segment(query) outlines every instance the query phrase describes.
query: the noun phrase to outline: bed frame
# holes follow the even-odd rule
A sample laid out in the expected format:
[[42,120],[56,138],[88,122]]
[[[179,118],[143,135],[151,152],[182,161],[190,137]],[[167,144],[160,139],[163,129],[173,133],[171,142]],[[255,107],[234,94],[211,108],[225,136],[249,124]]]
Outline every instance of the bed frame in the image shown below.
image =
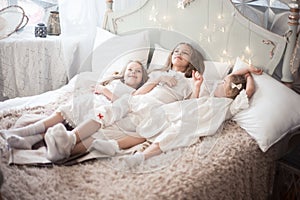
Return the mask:
[[[271,32],[253,23],[242,15],[230,0],[180,0],[182,1],[166,0],[162,1],[156,0],[140,0],[136,7],[120,12],[113,12],[113,0],[106,0],[107,5],[107,9],[103,23],[103,28],[113,33],[121,35],[136,31],[148,29],[153,30],[160,30],[160,35],[156,32],[152,34],[152,41],[158,43],[167,48],[172,48],[177,41],[185,37],[199,46],[207,60],[219,61],[233,63],[235,58],[238,56],[260,68],[272,76],[276,68],[280,68],[281,72],[280,77],[281,81],[287,83],[294,82],[290,70],[290,61],[295,47],[299,17],[299,7],[297,3],[290,3],[290,12],[288,25],[289,29],[285,35],[281,36]],[[175,13],[179,16],[175,19],[168,14]],[[175,37],[170,37],[170,34],[176,34]]]

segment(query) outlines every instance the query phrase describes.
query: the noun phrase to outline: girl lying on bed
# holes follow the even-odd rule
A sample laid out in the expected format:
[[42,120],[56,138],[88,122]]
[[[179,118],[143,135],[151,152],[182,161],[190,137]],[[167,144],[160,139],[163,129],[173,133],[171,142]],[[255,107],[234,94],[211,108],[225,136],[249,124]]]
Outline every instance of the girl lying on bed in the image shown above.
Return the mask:
[[[223,82],[215,85],[211,96],[201,97],[197,99],[192,99],[171,103],[160,107],[152,111],[146,120],[141,122],[138,126],[138,137],[146,139],[153,142],[144,152],[138,152],[133,155],[124,158],[127,164],[131,167],[142,163],[144,160],[172,149],[189,146],[197,142],[200,137],[215,134],[223,122],[241,109],[248,108],[248,100],[253,94],[255,90],[255,85],[251,73],[262,74],[262,70],[257,69],[250,65],[248,68],[241,69],[231,74],[227,75]],[[130,145],[137,145],[133,142],[138,140],[133,137],[127,136],[117,141],[109,140],[95,140],[92,147],[105,154],[113,155],[121,149],[126,148]]]
[[3,137],[7,139],[7,143],[11,148],[26,149],[31,149],[33,145],[43,139],[43,135],[47,129],[65,121],[74,128],[81,122],[93,114],[94,107],[96,107],[109,104],[123,94],[132,93],[146,82],[148,78],[148,75],[146,70],[140,61],[129,61],[123,68],[120,73],[107,78],[98,84],[94,86],[94,90],[83,88],[79,91],[77,91],[67,104],[60,106],[57,111],[50,116],[31,125],[17,129],[7,130],[1,130],[0,132]]
[[[248,100],[253,94],[255,90],[255,85],[251,73],[262,74],[262,70],[250,66],[247,68],[241,69],[231,74],[227,75],[222,83],[215,86],[212,96],[199,98],[196,100],[187,100],[166,105],[156,110],[156,114],[149,120],[152,124],[168,127],[158,132],[149,134],[145,126],[140,135],[148,139],[152,144],[142,152],[138,152],[133,155],[128,156],[124,158],[129,167],[141,164],[146,159],[170,150],[182,147],[186,147],[196,143],[198,141],[199,137],[212,135],[216,133],[223,123],[223,122],[231,117],[240,110],[249,107]],[[117,151],[123,146],[112,146],[117,143],[112,142],[111,148]],[[131,143],[131,138],[127,136],[127,141]],[[164,120],[167,124],[167,126],[161,124]],[[109,143],[109,141],[105,141],[105,143]],[[123,144],[125,139],[124,138],[122,142]]]
[[[137,123],[150,113],[153,108],[165,104],[185,99],[200,93],[193,88],[198,88],[199,82],[202,78],[202,74],[204,71],[204,67],[203,56],[189,44],[185,43],[179,43],[173,50],[168,58],[166,66],[163,70],[156,71],[149,73],[149,80],[140,88],[133,94],[135,95],[123,95],[121,101],[116,100],[113,107],[117,108],[116,115],[112,116],[110,125],[127,114],[129,107],[135,107],[135,110],[127,115],[129,121],[125,119],[124,123],[115,123],[117,129],[122,131],[122,138],[129,134],[130,135],[135,136]],[[94,144],[93,141],[100,136],[96,133],[101,127],[102,115],[98,113],[100,108],[101,111],[102,106],[95,110],[95,114],[94,117],[85,121],[71,132],[67,132],[63,125],[58,125],[48,130],[45,136],[45,141],[47,145],[47,158],[54,162],[68,157],[72,155],[80,154],[87,151],[90,146]],[[132,143],[140,143],[146,140],[144,138],[134,137],[136,140]],[[127,103],[128,96],[132,96],[133,102]],[[191,76],[194,81],[194,87],[190,81]],[[113,106],[107,106],[110,108]]]
[[[140,102],[144,102],[143,106],[148,107],[144,97],[148,97],[150,102],[154,102],[159,105],[185,99],[195,95],[193,94],[199,94],[199,91],[194,91],[189,79],[186,79],[192,77],[192,71],[194,70],[198,71],[195,76],[195,71],[193,74],[196,86],[198,83],[197,77],[202,77],[201,75],[204,71],[203,56],[189,44],[181,43],[174,48],[169,57],[165,70],[162,71],[152,72],[150,78],[146,84],[135,92],[135,94],[144,94]],[[72,150],[72,155],[75,154],[85,152],[90,146],[92,142],[97,136],[92,135],[101,127],[98,121],[98,115],[96,120],[90,119],[85,121],[69,133],[62,124],[58,124],[48,129],[45,136],[45,140],[47,145],[47,158],[52,161],[57,161],[70,156]],[[139,137],[138,141],[140,144],[141,140]],[[36,130],[35,133],[30,133],[37,135]]]

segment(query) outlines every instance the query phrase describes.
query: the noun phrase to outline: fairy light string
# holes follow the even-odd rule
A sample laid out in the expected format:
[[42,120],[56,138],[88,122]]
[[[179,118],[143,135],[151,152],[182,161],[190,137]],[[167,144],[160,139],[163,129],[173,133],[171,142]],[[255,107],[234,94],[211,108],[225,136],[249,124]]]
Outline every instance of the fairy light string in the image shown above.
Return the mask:
[[[203,44],[211,44],[218,41],[218,39],[214,40],[214,34],[216,37],[220,37],[220,34],[224,34],[225,42],[223,50],[221,50],[220,55],[220,62],[226,62],[230,64],[233,62],[233,58],[238,55],[231,55],[229,50],[231,37],[232,33],[233,33],[236,19],[239,15],[237,13],[237,8],[234,8],[231,16],[228,19],[228,15],[224,15],[224,0],[221,1],[219,9],[219,13],[217,13],[216,17],[211,22],[211,13],[216,13],[211,11],[211,5],[212,1],[208,0],[202,2],[204,3],[201,5],[206,7],[205,12],[206,17],[205,22],[203,26],[203,30],[199,34],[199,42]],[[158,13],[162,11],[157,9],[156,5],[156,1],[154,1],[149,14],[149,20],[158,25],[167,28],[168,30],[172,30],[172,20],[170,20],[169,11],[170,13],[169,5],[170,1],[166,1],[165,4],[163,13]],[[242,47],[240,57],[245,61],[252,64],[253,55],[251,42],[252,38],[251,24],[249,19],[247,21],[246,29],[247,33],[247,38],[246,43],[244,49]],[[187,5],[191,6],[192,1],[182,0],[178,0],[175,6],[179,9],[185,10]]]

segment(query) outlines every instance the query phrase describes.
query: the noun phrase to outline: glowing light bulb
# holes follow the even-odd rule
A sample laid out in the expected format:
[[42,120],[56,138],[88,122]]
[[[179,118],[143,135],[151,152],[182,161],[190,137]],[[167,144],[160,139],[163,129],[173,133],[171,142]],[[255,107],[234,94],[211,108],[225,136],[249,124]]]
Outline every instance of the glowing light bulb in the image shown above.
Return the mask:
[[156,22],[157,20],[158,11],[157,11],[155,6],[153,5],[149,16],[149,20],[152,21]]
[[251,52],[250,48],[248,47],[250,46],[246,46],[245,51],[246,53],[250,54]]
[[211,42],[211,38],[212,37],[208,36],[207,41],[209,44]]
[[184,9],[185,8],[183,2],[178,2],[177,7],[177,8]]

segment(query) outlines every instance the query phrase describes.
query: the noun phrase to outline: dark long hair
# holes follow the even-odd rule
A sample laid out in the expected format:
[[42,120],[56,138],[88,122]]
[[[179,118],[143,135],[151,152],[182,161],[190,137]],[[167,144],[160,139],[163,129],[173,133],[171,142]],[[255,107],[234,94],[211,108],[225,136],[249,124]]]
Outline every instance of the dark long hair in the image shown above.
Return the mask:
[[241,90],[246,89],[246,79],[244,75],[231,74],[229,77],[230,80],[230,86],[231,84],[231,83],[235,83],[233,84],[237,85],[241,84],[241,88],[239,89],[236,87],[232,88],[231,86],[228,87],[230,88],[226,89],[226,97],[230,98],[235,99],[235,97],[239,94]]

